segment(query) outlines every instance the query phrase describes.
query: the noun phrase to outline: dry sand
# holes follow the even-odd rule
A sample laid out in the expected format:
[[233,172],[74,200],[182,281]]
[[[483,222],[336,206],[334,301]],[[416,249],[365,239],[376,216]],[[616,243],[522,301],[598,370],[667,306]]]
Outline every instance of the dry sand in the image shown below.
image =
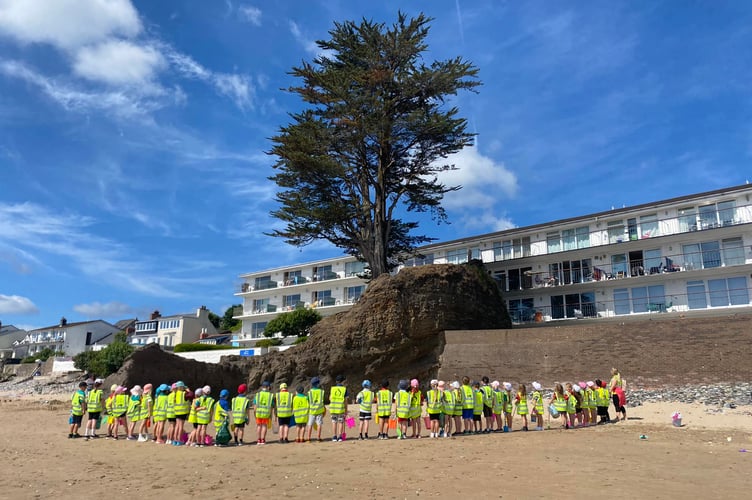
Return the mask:
[[[608,496],[632,498],[731,497],[746,498],[752,486],[752,407],[741,407],[712,415],[705,406],[656,403],[630,409],[628,422],[571,431],[517,432],[446,439],[348,441],[279,445],[271,435],[268,445],[201,449],[123,441],[67,439],[67,403],[40,404],[35,398],[0,402],[0,459],[3,465],[1,498],[80,498],[111,497],[149,499],[158,496],[173,499],[188,498],[297,497],[320,498],[410,498],[430,496],[442,498],[562,498]],[[678,409],[683,415],[684,428],[671,426],[671,414]],[[328,423],[323,435],[331,436]]]

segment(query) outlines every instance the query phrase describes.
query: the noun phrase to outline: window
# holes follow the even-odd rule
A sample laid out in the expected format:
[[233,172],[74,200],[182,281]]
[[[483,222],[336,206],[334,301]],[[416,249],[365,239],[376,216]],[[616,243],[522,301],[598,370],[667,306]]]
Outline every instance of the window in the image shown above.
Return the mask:
[[302,275],[302,270],[297,270],[295,271],[284,272],[284,280],[287,285],[292,284],[296,284],[301,281]]
[[531,250],[530,237],[523,237],[494,243],[494,261],[516,258],[527,257],[531,255]]
[[711,241],[709,242],[704,242],[700,244],[702,252],[703,269],[712,268],[721,267],[721,258],[719,248],[719,241]]
[[534,298],[524,298],[522,299],[516,299],[508,301],[508,312],[513,322],[528,322],[533,321],[535,313],[534,304]]
[[282,297],[283,299],[283,307],[295,307],[301,300],[301,295],[299,294],[295,294],[293,295],[286,295]]
[[345,276],[347,277],[360,275],[364,273],[365,269],[365,263],[360,261],[353,262],[345,262]]
[[595,304],[595,296],[594,292],[587,292],[579,294],[578,293],[555,296],[551,296],[550,300],[551,306],[551,315],[553,319],[572,318],[577,318],[579,315],[591,317],[597,315]]
[[580,248],[585,248],[589,247],[589,226],[583,226],[577,228],[562,230],[562,245],[564,250],[572,250]]
[[481,251],[479,247],[471,247],[470,250],[470,258],[473,259],[482,260],[481,253]]
[[547,249],[547,253],[555,253],[561,251],[561,242],[560,235],[558,231],[551,232],[547,232],[546,235]]
[[641,287],[636,287],[631,289],[632,299],[632,311],[636,313],[650,311],[649,305],[656,306],[666,306],[664,285],[653,285],[655,286]]
[[625,233],[624,224],[622,219],[617,221],[612,221],[608,222],[608,243],[619,243],[624,241]]
[[349,304],[350,303],[357,302],[363,293],[366,287],[362,286],[348,287],[345,288],[345,297]]
[[627,220],[627,233],[630,240],[638,240],[637,219],[635,218],[631,218]]
[[259,338],[264,335],[263,334],[267,324],[267,322],[256,322],[251,325],[251,337],[254,338]]
[[630,302],[628,289],[615,289],[613,293],[614,297],[614,310],[616,315],[630,314]]
[[162,329],[175,329],[179,327],[180,320],[174,319],[172,320],[163,320],[159,322],[159,328]]
[[731,238],[722,240],[723,256],[723,264],[726,266],[741,265],[745,263],[744,252],[742,238],[739,237],[735,238]]
[[640,237],[643,238],[655,237],[659,235],[658,230],[658,220],[656,214],[640,216]]
[[687,296],[689,309],[705,309],[707,305],[704,282],[702,281],[689,281],[687,284]]
[[337,274],[332,271],[332,265],[325,265],[323,266],[317,266],[313,268],[313,277],[314,281],[322,281],[331,279],[335,279],[339,277]]
[[433,264],[434,260],[434,256],[431,252],[430,254],[426,254],[421,257],[414,257],[406,260],[404,264],[405,267],[412,267],[425,265],[429,264]]
[[659,273],[662,266],[662,257],[660,249],[643,250],[644,268],[646,274],[654,274]]
[[725,202],[721,202],[717,204],[718,212],[718,217],[720,225],[725,226],[731,225],[735,223],[736,218],[735,207],[735,201],[727,201]]
[[467,262],[468,254],[467,248],[459,248],[461,249],[448,250],[446,254],[447,263],[456,264],[461,264]]
[[747,277],[734,277],[727,279],[727,285],[729,293],[729,305],[749,305],[749,298],[747,281]]
[[713,228],[717,226],[717,216],[715,203],[710,205],[700,206],[699,209],[700,229],[706,229]]
[[686,207],[678,210],[679,231],[684,232],[695,231],[697,228],[697,213],[694,207]]
[[625,254],[617,254],[611,256],[612,273],[616,276],[622,277],[626,276],[627,272],[627,259]]
[[271,280],[271,276],[264,276],[255,278],[254,283],[254,288],[257,290],[263,290],[276,287],[277,283]]

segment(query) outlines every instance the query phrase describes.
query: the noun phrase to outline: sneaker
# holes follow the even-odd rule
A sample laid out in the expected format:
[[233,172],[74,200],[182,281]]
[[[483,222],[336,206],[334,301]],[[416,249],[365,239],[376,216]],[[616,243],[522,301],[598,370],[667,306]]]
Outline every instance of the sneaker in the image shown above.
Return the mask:
[[91,437],[91,438],[96,439],[97,439],[101,436],[94,434]]
[[90,437],[89,436],[85,436],[85,441],[89,441]]
[[127,436],[126,440],[133,441],[139,439],[134,436]]
[[332,438],[332,442],[337,442],[338,438],[335,436],[333,437]]
[[71,433],[69,433],[68,438],[68,439],[72,439],[73,438],[73,434]]

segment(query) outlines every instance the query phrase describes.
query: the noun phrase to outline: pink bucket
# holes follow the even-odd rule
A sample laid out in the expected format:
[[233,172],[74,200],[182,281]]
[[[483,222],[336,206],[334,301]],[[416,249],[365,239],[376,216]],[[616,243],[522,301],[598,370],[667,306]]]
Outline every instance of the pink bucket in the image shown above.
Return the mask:
[[208,446],[214,445],[213,444],[213,440],[212,436],[208,435],[206,435],[204,439],[204,444]]
[[347,427],[349,428],[353,428],[355,425],[355,419],[352,417],[348,417],[345,422]]

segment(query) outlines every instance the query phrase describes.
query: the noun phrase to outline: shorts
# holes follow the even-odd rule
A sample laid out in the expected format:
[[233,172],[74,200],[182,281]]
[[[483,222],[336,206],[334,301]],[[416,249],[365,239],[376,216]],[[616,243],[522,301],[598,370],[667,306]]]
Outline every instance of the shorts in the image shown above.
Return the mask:
[[331,414],[331,418],[333,423],[337,423],[344,422],[345,419],[345,415],[343,414]]
[[278,424],[281,426],[289,426],[291,421],[291,418],[293,417],[278,417]]
[[174,417],[169,417],[168,416],[167,421],[171,423],[175,423],[176,422],[176,418]]
[[177,419],[175,420],[183,420],[183,421],[187,420],[187,418],[189,414],[187,413],[185,414],[176,414],[175,418]]
[[269,425],[270,419],[268,418],[256,418],[256,424],[259,425]]
[[193,425],[193,429],[197,429],[199,424],[195,423],[191,424]]
[[372,419],[372,414],[369,412],[361,412],[363,411],[359,412],[359,420],[362,421],[368,421]]
[[314,424],[317,424],[320,428],[323,423],[323,414],[312,414],[308,416],[308,421],[307,425],[312,428]]
[[488,417],[492,416],[493,410],[492,412],[492,407],[484,406],[483,409],[483,416]]
[[411,420],[408,418],[398,418],[398,422],[401,423],[407,423]]
[[243,423],[235,423],[233,424],[236,429],[244,429],[245,425],[246,425],[245,422]]
[[481,415],[479,414],[473,414],[472,420],[475,422],[480,422],[481,420]]
[[620,399],[618,395],[613,393],[612,398],[612,399],[615,409],[616,412],[621,412],[625,411],[624,407],[620,405]]
[[437,413],[435,414],[430,414],[428,415],[430,420],[440,420],[441,414]]
[[100,418],[101,412],[89,412],[88,415],[89,420],[97,420]]
[[473,419],[473,410],[472,408],[466,409],[463,408],[462,413],[462,418],[466,420]]
[[606,416],[609,414],[608,411],[608,407],[606,406],[598,406],[597,409],[597,415],[602,416]]
[[80,425],[82,421],[83,415],[71,415],[70,420],[71,424],[78,424]]
[[391,412],[387,413],[378,413],[377,415],[379,420],[388,420],[391,416]]

